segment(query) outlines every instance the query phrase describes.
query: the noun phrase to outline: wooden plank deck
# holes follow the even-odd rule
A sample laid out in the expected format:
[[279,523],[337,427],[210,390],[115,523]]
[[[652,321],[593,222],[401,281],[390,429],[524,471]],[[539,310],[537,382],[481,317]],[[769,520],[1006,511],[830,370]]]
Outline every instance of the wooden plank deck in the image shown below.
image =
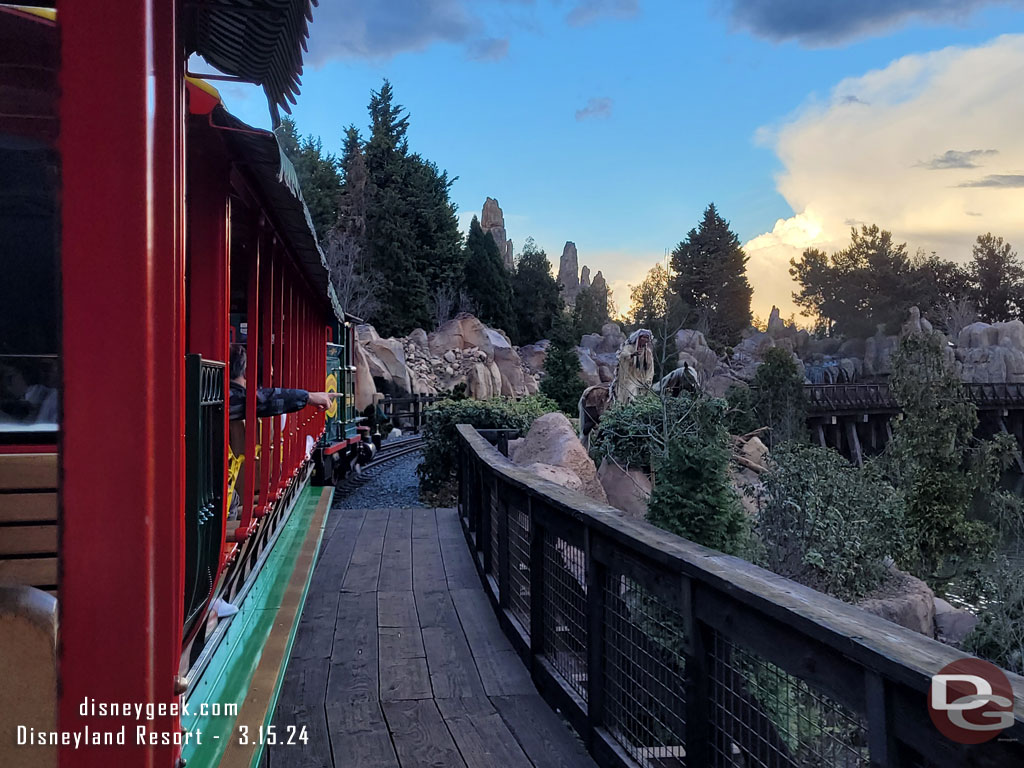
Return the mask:
[[278,743],[267,748],[263,763],[266,768],[407,768],[426,766],[441,768],[594,768],[577,736],[544,702],[499,626],[474,569],[455,511],[450,509],[333,510],[297,634],[274,720],[278,742],[288,739],[288,727],[306,727],[308,743]]

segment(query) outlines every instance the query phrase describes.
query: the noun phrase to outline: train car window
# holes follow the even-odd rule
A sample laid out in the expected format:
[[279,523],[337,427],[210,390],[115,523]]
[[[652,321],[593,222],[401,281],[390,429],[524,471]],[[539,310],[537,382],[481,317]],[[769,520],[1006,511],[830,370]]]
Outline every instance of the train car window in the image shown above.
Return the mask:
[[0,286],[0,435],[10,437],[12,433],[55,431],[57,427],[59,374],[59,309],[57,253],[57,157],[52,147],[21,136],[0,133]]

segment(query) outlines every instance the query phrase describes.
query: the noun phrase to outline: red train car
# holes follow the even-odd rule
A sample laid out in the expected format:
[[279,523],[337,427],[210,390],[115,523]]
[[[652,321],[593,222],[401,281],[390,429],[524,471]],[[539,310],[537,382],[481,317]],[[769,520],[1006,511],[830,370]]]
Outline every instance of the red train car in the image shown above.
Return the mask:
[[[0,253],[4,266],[0,319],[0,674],[0,766],[154,766],[254,765],[264,742],[303,738],[303,734],[274,734],[269,721],[332,493],[310,481],[326,449],[333,462],[357,447],[351,397],[344,398],[330,430],[322,412],[309,407],[281,416],[259,417],[255,387],[324,389],[329,348],[343,389],[352,330],[336,300],[294,173],[272,133],[247,126],[228,112],[214,87],[187,75],[188,57],[197,52],[227,76],[262,85],[273,115],[295,98],[313,0],[219,0],[215,2],[74,0],[54,10],[0,5]],[[246,345],[242,418],[230,420],[229,344]]]

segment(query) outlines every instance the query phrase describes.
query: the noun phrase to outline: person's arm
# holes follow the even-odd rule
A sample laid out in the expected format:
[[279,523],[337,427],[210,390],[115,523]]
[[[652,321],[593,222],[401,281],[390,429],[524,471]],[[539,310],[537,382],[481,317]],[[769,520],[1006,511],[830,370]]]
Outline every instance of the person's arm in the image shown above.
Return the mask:
[[305,407],[309,401],[310,393],[303,389],[275,388],[257,388],[256,392],[257,400],[256,409],[258,417],[266,417],[295,412]]
[[324,410],[330,407],[331,398],[341,396],[337,393],[312,392],[302,389],[272,388],[259,388],[257,392],[257,416],[262,417],[294,412],[300,410],[308,405]]

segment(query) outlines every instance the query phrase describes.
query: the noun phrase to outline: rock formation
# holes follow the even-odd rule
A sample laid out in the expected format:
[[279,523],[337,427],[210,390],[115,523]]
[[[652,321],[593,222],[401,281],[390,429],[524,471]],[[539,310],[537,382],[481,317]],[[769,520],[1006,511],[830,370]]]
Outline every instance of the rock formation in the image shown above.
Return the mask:
[[978,322],[965,327],[959,334],[955,354],[960,367],[963,380],[970,383],[1024,383],[1024,324],[1019,319],[1007,322],[990,324]]
[[605,492],[609,504],[635,519],[646,519],[647,507],[652,490],[652,483],[648,474],[636,469],[626,469],[606,457],[602,462],[598,470],[598,477]]
[[607,292],[608,288],[604,277],[601,271],[599,269],[591,282],[591,288],[594,292],[596,294]]
[[538,474],[567,487],[580,491],[596,501],[607,503],[606,495],[597,475],[597,469],[577,436],[574,428],[565,415],[558,411],[546,414],[535,420],[528,433],[514,451],[515,463],[525,468],[538,465],[544,467]]
[[504,221],[503,213],[496,199],[487,196],[483,207],[481,219],[481,226],[483,230],[491,235],[497,245],[507,269],[513,269],[513,245],[512,240],[507,238]]
[[580,290],[591,288],[591,274],[588,266],[584,265],[581,270],[580,277]]
[[928,636],[933,636],[935,621],[935,597],[933,592],[923,581],[892,567],[887,581],[874,593],[856,604],[862,609],[907,628]]
[[[499,395],[519,397],[538,392],[538,367],[529,367],[503,332],[488,327],[472,315],[462,313],[430,334],[418,328],[403,339],[382,339],[371,325],[357,325],[356,374],[356,404],[361,409],[372,402],[377,393],[401,396],[413,394],[435,394],[465,383],[470,398],[483,399]],[[531,359],[537,364],[537,349],[530,349]],[[539,346],[542,361],[544,347]]]
[[562,286],[562,294],[564,302],[568,305],[573,305],[580,288],[578,257],[576,246],[573,242],[567,240],[560,258],[557,279],[558,284]]

